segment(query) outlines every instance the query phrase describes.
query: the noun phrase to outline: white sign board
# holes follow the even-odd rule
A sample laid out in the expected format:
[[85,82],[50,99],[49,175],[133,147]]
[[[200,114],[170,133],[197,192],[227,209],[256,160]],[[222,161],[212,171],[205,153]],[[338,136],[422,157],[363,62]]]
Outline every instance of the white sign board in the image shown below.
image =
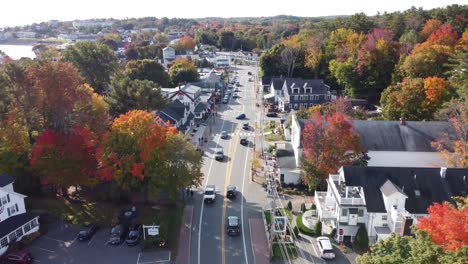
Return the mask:
[[159,228],[154,227],[152,228],[148,228],[148,235],[152,236],[156,236],[159,235]]

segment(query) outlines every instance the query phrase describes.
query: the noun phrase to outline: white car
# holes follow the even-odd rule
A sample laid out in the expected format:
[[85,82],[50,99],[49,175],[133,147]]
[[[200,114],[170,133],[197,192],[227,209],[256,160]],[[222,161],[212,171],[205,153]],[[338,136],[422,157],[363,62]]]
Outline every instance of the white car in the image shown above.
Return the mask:
[[321,236],[316,239],[317,241],[317,245],[319,249],[320,255],[321,258],[326,259],[334,259],[335,257],[334,251],[330,241],[328,237],[325,237]]
[[204,194],[204,202],[207,203],[211,203],[215,201],[216,195],[216,189],[215,185],[207,185]]

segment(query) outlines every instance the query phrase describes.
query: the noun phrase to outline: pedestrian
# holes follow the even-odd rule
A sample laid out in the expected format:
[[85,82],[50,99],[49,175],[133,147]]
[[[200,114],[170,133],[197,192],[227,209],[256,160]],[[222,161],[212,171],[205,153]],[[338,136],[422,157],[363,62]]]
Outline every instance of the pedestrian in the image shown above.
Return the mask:
[[186,188],[186,192],[188,198],[189,195],[189,188]]
[[190,190],[190,194],[192,198],[194,193],[193,191],[194,190]]

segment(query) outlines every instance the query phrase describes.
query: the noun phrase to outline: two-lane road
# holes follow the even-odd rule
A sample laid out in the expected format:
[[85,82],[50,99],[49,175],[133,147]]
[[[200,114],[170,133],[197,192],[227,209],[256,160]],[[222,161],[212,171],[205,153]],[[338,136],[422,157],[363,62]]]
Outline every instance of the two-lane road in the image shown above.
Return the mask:
[[[241,85],[239,94],[240,98],[231,98],[228,104],[219,105],[218,117],[212,129],[213,134],[208,144],[205,152],[203,172],[205,176],[204,183],[199,193],[194,198],[194,209],[191,248],[191,264],[207,264],[254,263],[249,227],[249,218],[261,218],[261,208],[266,200],[266,195],[260,185],[251,182],[250,175],[250,170],[255,129],[258,114],[255,108],[256,98],[254,83],[248,81],[249,77],[248,72],[256,73],[256,67],[237,66],[238,80]],[[231,215],[239,217],[241,222],[241,236],[231,237],[226,234],[226,218]],[[212,204],[203,204],[203,190],[206,185],[215,185],[217,189],[216,201]],[[236,200],[230,200],[225,197],[226,189],[227,185],[235,185],[239,192]],[[225,158],[222,162],[214,160],[214,150],[221,147],[224,149]],[[246,136],[249,143],[245,146],[240,144],[240,136]],[[228,139],[221,139],[219,133],[224,130],[228,132]],[[236,116],[241,113],[245,113],[247,117],[243,120],[236,120]],[[247,121],[250,126],[249,130],[244,130],[241,125]]]

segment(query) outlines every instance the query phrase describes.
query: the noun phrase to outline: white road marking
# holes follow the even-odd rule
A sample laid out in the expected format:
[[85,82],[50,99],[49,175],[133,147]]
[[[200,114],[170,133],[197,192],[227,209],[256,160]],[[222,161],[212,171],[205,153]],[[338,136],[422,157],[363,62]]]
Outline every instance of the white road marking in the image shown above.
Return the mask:
[[48,236],[44,236],[44,238],[55,241],[62,243],[66,246],[64,247],[70,247],[76,240],[76,238],[75,238],[70,242],[71,241],[66,241],[53,238]]
[[88,247],[90,245],[93,240],[95,236],[93,236],[87,244],[88,244]]
[[[243,243],[244,255],[246,263],[248,264],[248,259],[247,254],[245,234],[244,215],[244,199],[241,199],[241,224],[244,229],[242,233],[243,237]],[[245,163],[243,176],[242,183],[242,195],[244,196],[245,177],[246,176],[247,164],[247,160],[249,156],[250,148],[247,148],[247,153],[245,157]]]
[[[198,264],[201,264],[200,260],[201,258],[200,251],[201,253],[201,244],[200,246],[201,240],[201,236],[202,222],[204,206],[204,202],[202,198],[201,206],[201,210],[199,220],[198,239],[198,253],[197,251]],[[211,159],[211,161],[208,173],[206,180],[204,189],[202,190],[203,192],[206,187],[208,185],[211,172],[214,159]],[[225,120],[223,117],[223,119],[220,131],[221,130],[222,131],[224,127]],[[218,137],[217,140],[216,144],[219,145],[220,137]]]
[[141,253],[142,252],[138,253],[137,264],[139,264],[139,261]]
[[55,251],[46,249],[41,247],[33,246],[31,246],[31,248],[35,248],[38,249],[51,253],[55,253]]

